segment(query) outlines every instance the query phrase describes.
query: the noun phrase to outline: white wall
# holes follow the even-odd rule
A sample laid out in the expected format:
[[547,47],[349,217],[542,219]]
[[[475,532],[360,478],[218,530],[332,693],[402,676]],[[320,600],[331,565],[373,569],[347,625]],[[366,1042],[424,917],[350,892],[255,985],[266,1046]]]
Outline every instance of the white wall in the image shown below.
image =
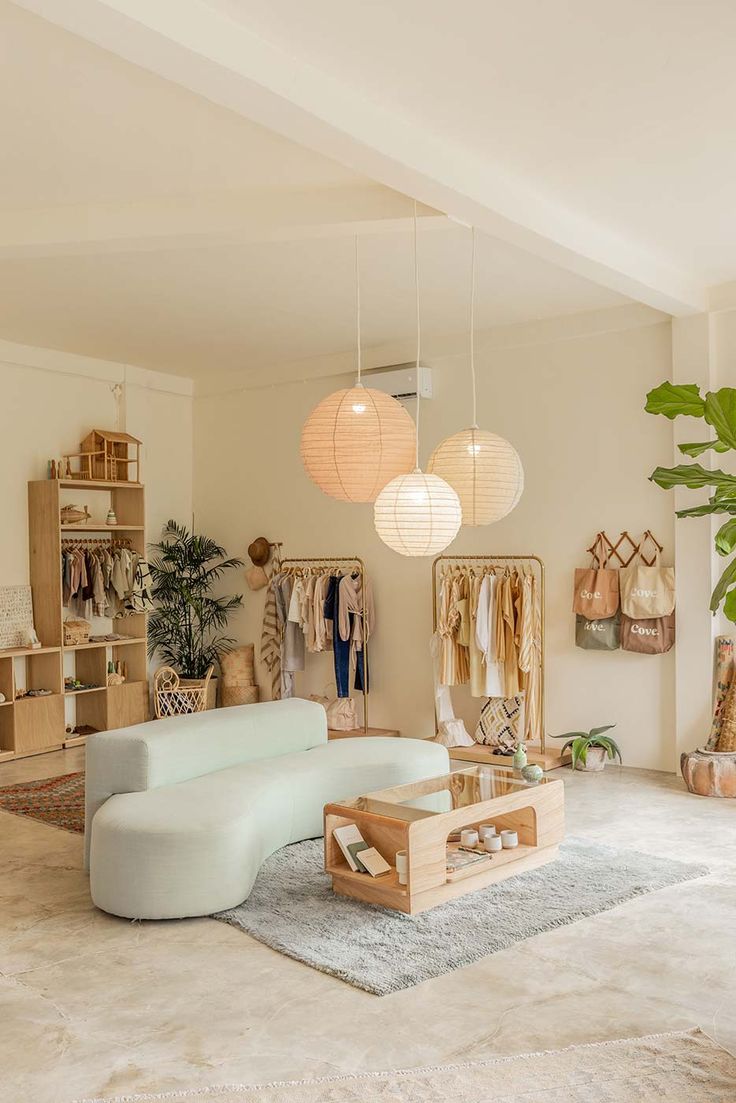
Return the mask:
[[143,440],[142,478],[146,485],[147,525],[149,539],[155,539],[162,524],[170,515],[190,522],[192,511],[192,390],[191,381],[113,363],[0,341],[0,470],[2,474],[2,539],[0,543],[0,586],[28,583],[27,481],[46,477],[48,459],[77,449],[81,440],[91,428],[116,428],[119,409],[111,389],[116,383],[125,382],[119,425]]
[[[645,393],[671,373],[670,323],[652,312],[626,309],[508,329],[479,341],[479,424],[507,436],[518,448],[526,469],[526,491],[514,514],[492,528],[463,529],[450,551],[541,554],[547,565],[548,730],[553,732],[614,722],[628,765],[670,770],[674,768],[674,656],[585,653],[574,647],[574,619],[570,611],[573,567],[586,563],[585,550],[598,529],[636,534],[651,527],[665,546],[668,562],[673,554],[672,498],[647,481],[653,468],[672,459],[672,424],[643,413]],[[304,418],[321,397],[350,379],[345,377],[239,389],[236,381],[225,394],[203,394],[195,399],[195,508],[198,528],[224,543],[230,553],[244,556],[248,543],[258,535],[282,541],[287,555],[359,554],[365,559],[375,586],[378,626],[371,650],[371,722],[401,729],[405,736],[433,735],[433,701],[428,650],[431,627],[431,561],[405,559],[387,549],[375,534],[370,506],[349,506],[325,497],[305,476],[299,458],[299,435]],[[443,437],[469,424],[468,360],[462,355],[433,356],[429,347],[425,360],[434,367],[435,398],[422,406],[422,460]],[[259,642],[264,594],[245,591],[245,609],[233,625],[240,640]],[[313,656],[300,690],[320,691],[331,681],[331,656]],[[244,589],[243,578],[231,578],[228,589]],[[318,372],[315,364],[304,366],[304,376]]]

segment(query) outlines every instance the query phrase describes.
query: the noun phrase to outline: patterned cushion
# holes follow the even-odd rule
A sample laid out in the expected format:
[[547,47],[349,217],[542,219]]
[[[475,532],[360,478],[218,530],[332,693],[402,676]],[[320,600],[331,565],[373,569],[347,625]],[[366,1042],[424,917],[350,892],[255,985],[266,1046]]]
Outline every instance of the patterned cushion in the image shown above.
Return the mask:
[[500,698],[490,698],[482,707],[479,721],[475,733],[475,742],[496,747],[502,750],[513,750],[519,739],[519,734],[522,729],[524,697],[522,693],[508,699]]

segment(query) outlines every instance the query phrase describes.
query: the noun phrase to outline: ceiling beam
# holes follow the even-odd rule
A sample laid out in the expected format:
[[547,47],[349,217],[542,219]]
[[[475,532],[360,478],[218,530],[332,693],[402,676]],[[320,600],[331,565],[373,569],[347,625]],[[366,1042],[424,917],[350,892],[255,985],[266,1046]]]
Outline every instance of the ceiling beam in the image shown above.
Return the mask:
[[441,141],[431,132],[431,119],[424,127],[359,95],[348,86],[285,53],[199,0],[14,0],[20,6],[96,44],[310,148],[316,150],[393,189],[557,265],[663,311],[678,315],[706,309],[707,292],[690,277],[608,228],[540,194],[531,181],[514,178],[465,147]]
[[[56,256],[216,247],[229,244],[404,232],[412,231],[412,203],[406,197],[375,184],[296,191],[249,192],[237,195],[172,198],[124,204],[87,205],[0,211],[0,260]],[[417,211],[423,229],[452,227],[452,221],[432,209],[420,206]]]

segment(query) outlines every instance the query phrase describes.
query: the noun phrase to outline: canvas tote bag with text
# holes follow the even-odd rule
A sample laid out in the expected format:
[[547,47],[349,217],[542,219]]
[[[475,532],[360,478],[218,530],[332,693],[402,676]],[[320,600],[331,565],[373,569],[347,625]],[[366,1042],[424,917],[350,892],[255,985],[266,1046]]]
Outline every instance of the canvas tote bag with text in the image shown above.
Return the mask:
[[675,643],[675,615],[673,611],[670,615],[656,618],[632,618],[622,615],[621,640],[623,650],[644,654],[662,654],[668,652]]
[[619,570],[607,567],[608,555],[604,556],[604,542],[600,533],[593,549],[593,564],[597,561],[600,567],[581,568],[575,569],[573,612],[591,620],[603,619],[613,617],[619,607]]
[[[651,566],[642,563],[640,557],[638,562],[620,570],[621,605],[623,613],[628,617],[634,619],[649,619],[669,616],[675,608],[675,568],[659,566],[659,550],[655,544],[656,552],[655,563]],[[645,541],[640,545],[639,558],[643,546]]]
[[576,646],[583,649],[590,650],[612,651],[620,648],[621,619],[617,612],[614,616],[600,619],[589,619],[580,615],[576,615]]

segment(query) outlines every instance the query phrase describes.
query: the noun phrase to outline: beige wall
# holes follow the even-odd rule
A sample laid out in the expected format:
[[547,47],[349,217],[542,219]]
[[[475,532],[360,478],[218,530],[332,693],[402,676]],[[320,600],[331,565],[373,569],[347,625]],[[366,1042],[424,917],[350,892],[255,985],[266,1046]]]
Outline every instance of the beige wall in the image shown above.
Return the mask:
[[[584,550],[597,530],[639,532],[650,526],[665,545],[669,562],[673,553],[672,499],[646,479],[657,463],[669,464],[672,453],[672,425],[643,413],[644,393],[671,374],[670,324],[653,313],[611,311],[595,321],[583,317],[508,330],[479,343],[479,424],[507,436],[518,448],[526,469],[526,491],[515,513],[494,527],[462,530],[451,550],[487,553],[537,552],[547,563],[548,731],[556,732],[614,722],[628,765],[674,769],[674,658],[582,652],[574,647],[574,619],[570,611],[572,568],[585,562]],[[288,383],[203,395],[195,400],[195,508],[198,528],[223,542],[230,553],[244,555],[248,542],[259,535],[282,541],[287,555],[361,554],[368,566],[376,592],[378,624],[371,651],[371,722],[383,726],[398,726],[406,736],[427,736],[433,733],[433,698],[428,650],[431,625],[431,561],[405,559],[386,548],[374,533],[371,507],[344,505],[322,495],[303,474],[298,452],[300,428],[311,407],[343,379]],[[466,357],[459,355],[433,356],[429,348],[425,360],[434,367],[435,396],[422,410],[422,460],[440,439],[468,424],[470,403]],[[259,641],[264,593],[245,593],[245,609],[234,626],[241,641]],[[301,679],[301,691],[322,691],[331,680],[331,656],[308,657],[308,675]],[[230,588],[244,588],[243,580],[232,578]],[[305,365],[304,376],[319,369]]]
[[144,441],[142,475],[146,488],[148,536],[154,540],[163,522],[171,515],[190,521],[192,512],[192,402],[190,381],[92,359],[0,342],[0,467],[3,489],[0,552],[0,585],[23,584],[28,582],[27,480],[45,478],[48,458],[76,449],[84,435],[93,427],[116,428],[118,405],[111,389],[117,382],[125,382],[119,425]]

